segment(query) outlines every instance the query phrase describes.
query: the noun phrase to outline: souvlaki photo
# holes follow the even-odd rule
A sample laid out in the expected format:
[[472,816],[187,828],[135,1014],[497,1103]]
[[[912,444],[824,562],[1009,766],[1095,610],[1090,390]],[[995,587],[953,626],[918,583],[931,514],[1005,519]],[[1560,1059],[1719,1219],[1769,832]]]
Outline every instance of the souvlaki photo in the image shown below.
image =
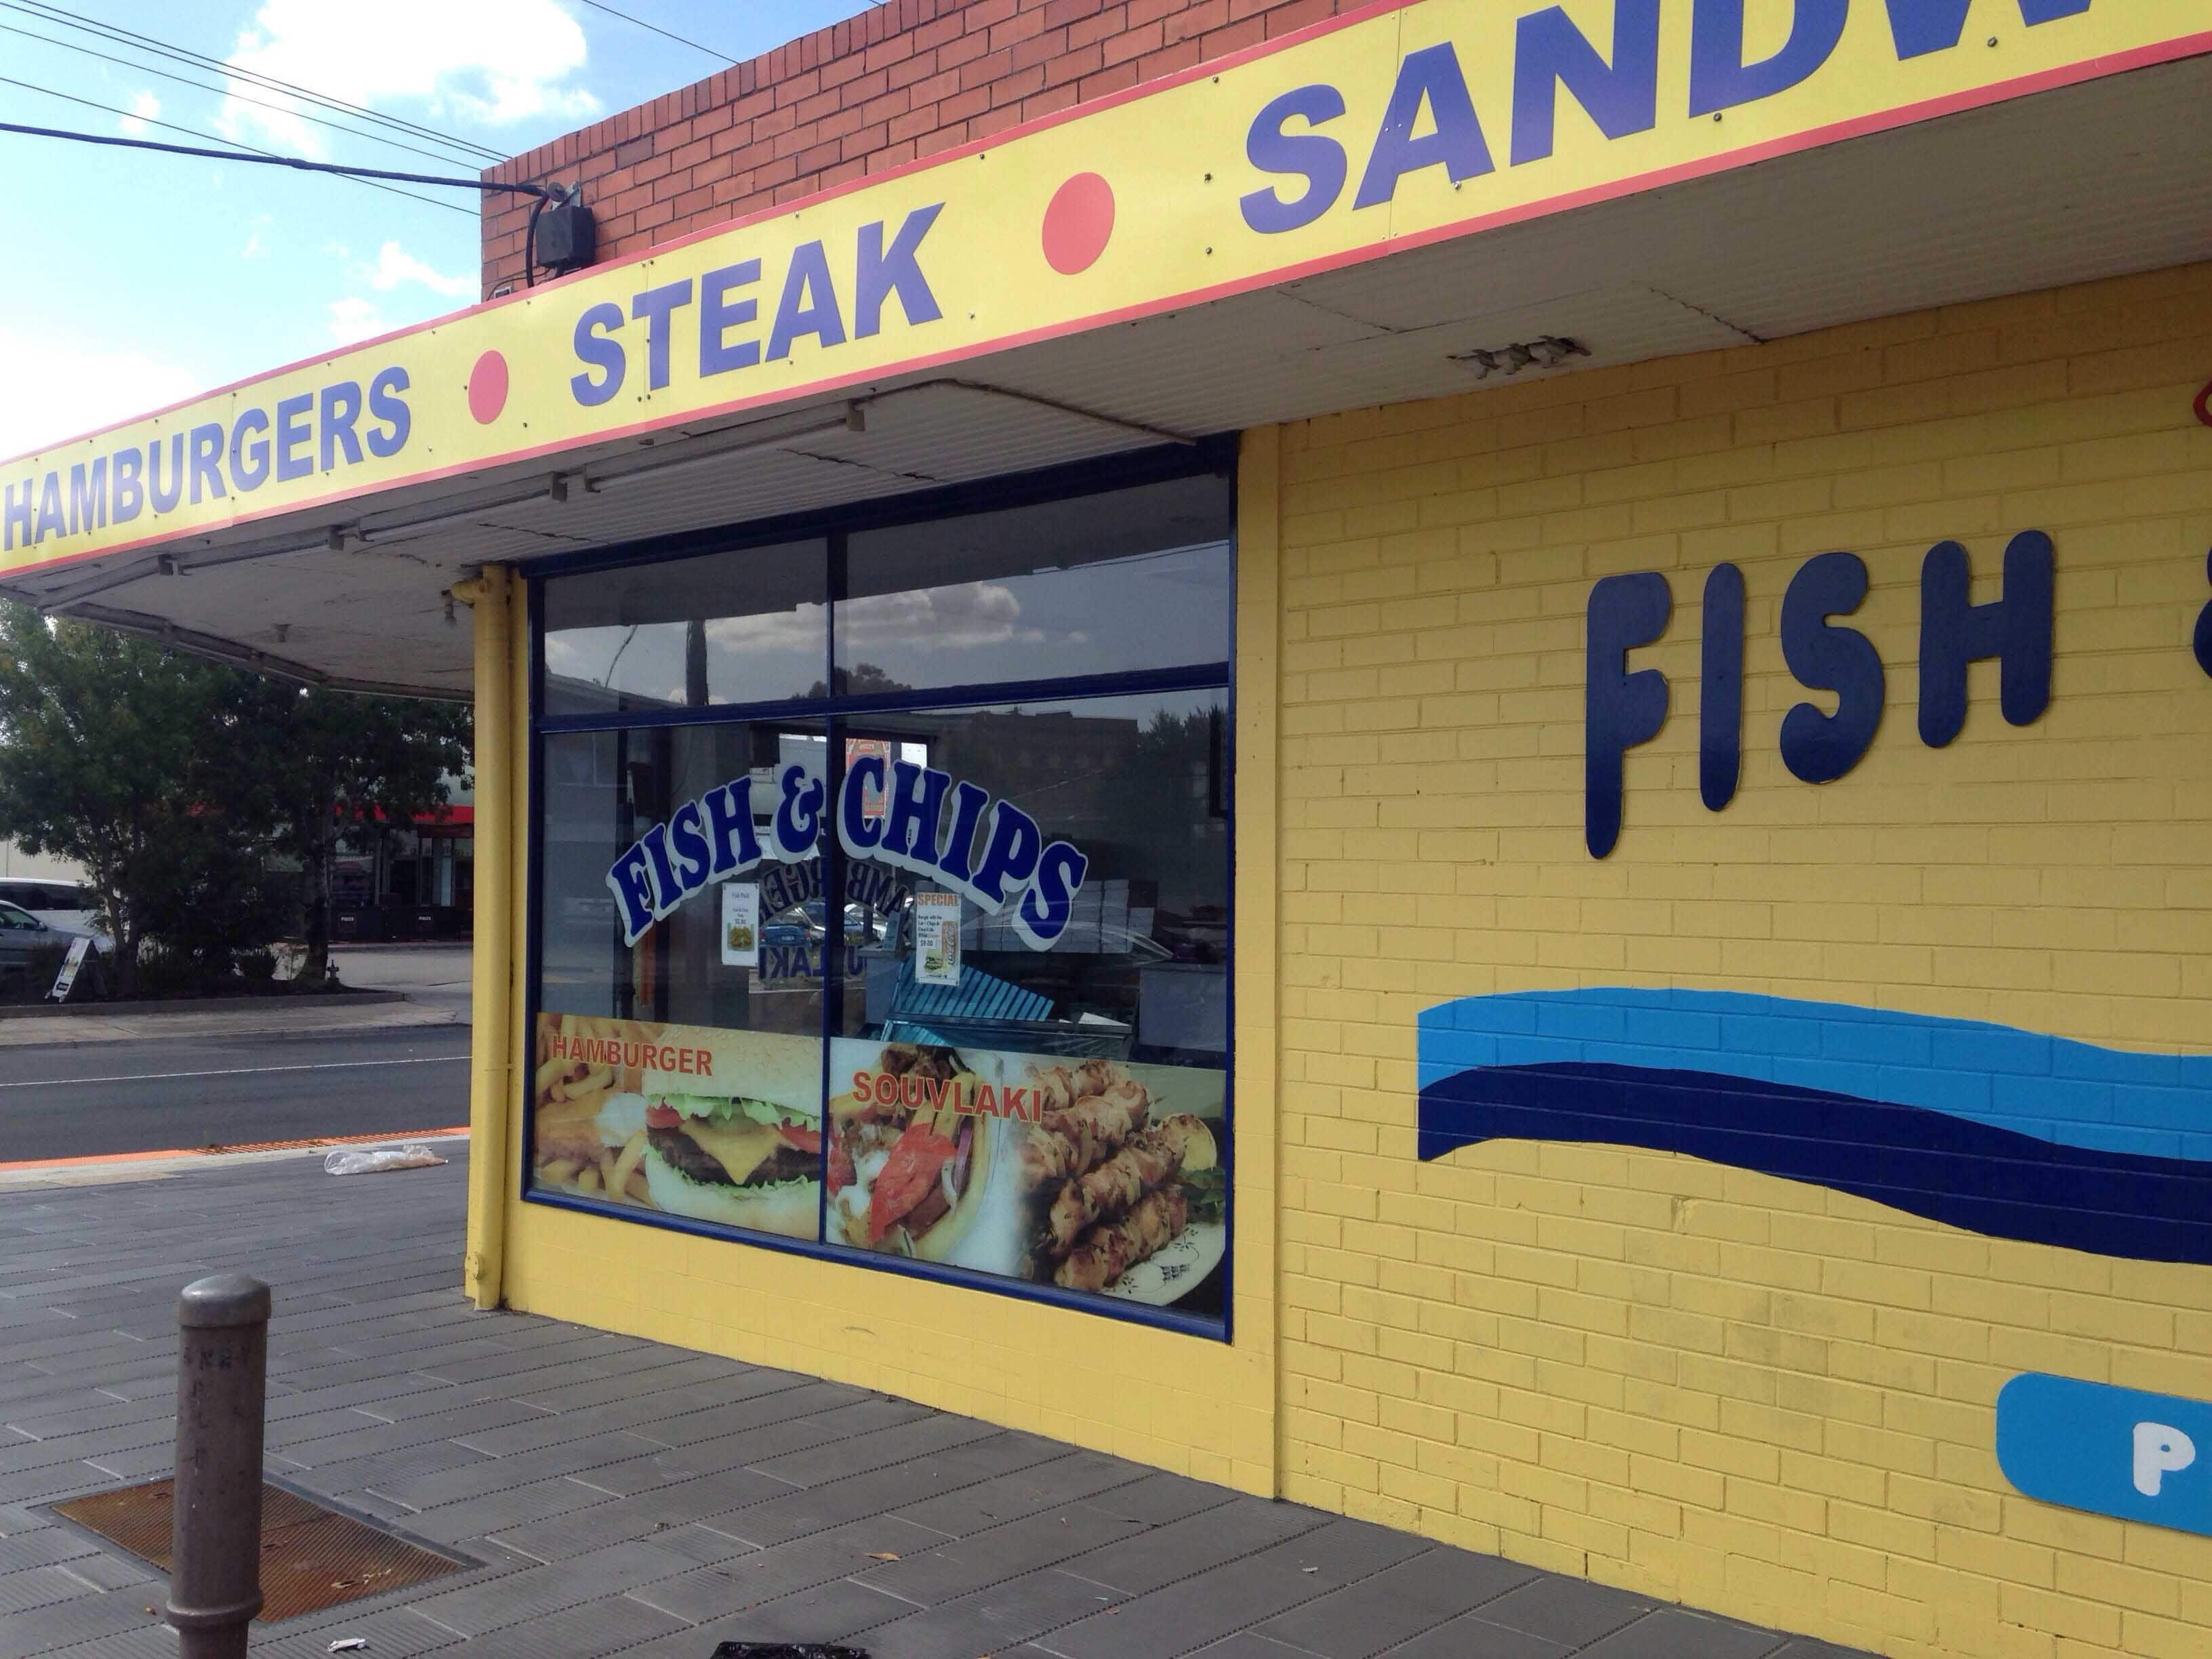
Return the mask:
[[1097,1058],[1043,1056],[918,1042],[843,1039],[832,1044],[828,1237],[831,1242],[1158,1306],[1208,1312],[1224,1302],[1228,1146],[1224,1073]]

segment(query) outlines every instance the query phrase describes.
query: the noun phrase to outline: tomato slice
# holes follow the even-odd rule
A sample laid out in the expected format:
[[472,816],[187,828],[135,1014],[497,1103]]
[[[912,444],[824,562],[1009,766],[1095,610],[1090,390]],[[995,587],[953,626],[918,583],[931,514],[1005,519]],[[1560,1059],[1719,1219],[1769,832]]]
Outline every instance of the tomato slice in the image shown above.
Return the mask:
[[673,1109],[660,1103],[653,1103],[647,1106],[646,1115],[647,1125],[650,1129],[671,1129],[679,1127],[682,1122],[681,1115]]
[[819,1130],[803,1128],[788,1124],[780,1126],[780,1133],[787,1143],[797,1149],[808,1153],[819,1154],[823,1139]]
[[892,1148],[884,1168],[876,1176],[871,1195],[869,1221],[871,1243],[879,1243],[890,1228],[915,1208],[931,1190],[944,1164],[956,1154],[955,1141],[935,1133],[927,1124],[918,1122],[909,1126]]
[[828,1177],[830,1193],[834,1195],[853,1183],[855,1178],[854,1166],[849,1152],[842,1143],[833,1139],[830,1151]]

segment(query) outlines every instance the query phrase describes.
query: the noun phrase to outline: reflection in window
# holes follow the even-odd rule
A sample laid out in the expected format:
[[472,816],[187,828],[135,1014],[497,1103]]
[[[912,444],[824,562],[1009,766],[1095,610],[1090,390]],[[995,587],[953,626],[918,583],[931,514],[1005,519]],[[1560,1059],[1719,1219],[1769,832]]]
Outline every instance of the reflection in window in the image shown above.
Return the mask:
[[817,778],[825,772],[826,741],[819,723],[785,721],[548,733],[544,738],[539,1007],[550,1012],[819,1036],[823,972],[820,942],[785,914],[821,891],[820,859],[793,864],[769,861],[727,884],[759,888],[763,939],[757,968],[730,969],[722,961],[720,895],[710,889],[678,904],[629,947],[607,877],[611,859],[684,804],[727,782],[750,779],[757,831],[768,828],[780,771],[796,763]]
[[1231,605],[1230,507],[1226,480],[1206,476],[1122,491],[853,534],[848,543],[847,598],[836,607],[838,694],[854,696],[995,681],[1047,679],[1228,660]]
[[544,590],[544,713],[577,714],[777,701],[823,695],[828,644],[827,544],[817,539],[579,574],[548,583]]

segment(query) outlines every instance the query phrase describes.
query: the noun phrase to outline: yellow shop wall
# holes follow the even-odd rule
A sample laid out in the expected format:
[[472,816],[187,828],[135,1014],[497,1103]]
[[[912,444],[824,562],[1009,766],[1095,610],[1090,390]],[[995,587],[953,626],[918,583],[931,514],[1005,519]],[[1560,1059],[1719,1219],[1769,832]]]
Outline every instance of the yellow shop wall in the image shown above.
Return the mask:
[[[1280,678],[1246,665],[1242,708],[1280,690],[1282,1490],[1286,1496],[1620,1586],[1899,1656],[2212,1654],[2212,1540],[2045,1506],[2013,1493],[1994,1461],[1992,1401],[2005,1379],[2033,1370],[2212,1400],[2212,1272],[1989,1239],[1827,1190],[1676,1157],[1586,1145],[1487,1142],[1425,1165],[1415,1160],[1416,1016],[1450,997],[1604,985],[1748,991],[1995,1022],[2121,1048],[2203,1053],[2212,1042],[2212,689],[2189,649],[2212,544],[2212,438],[2190,406],[2212,371],[2212,267],[1891,319],[1730,352],[1504,386],[1280,428]],[[2002,722],[1994,661],[1973,667],[1967,729],[1948,750],[1923,748],[1915,728],[1920,559],[1936,540],[1961,539],[1990,600],[2008,538],[2032,527],[2055,538],[2058,570],[2053,702],[2033,726]],[[1805,557],[1834,548],[1863,556],[1875,586],[1858,615],[1888,673],[1880,737],[1855,772],[1824,787],[1788,775],[1774,741],[1783,712],[1808,696],[1784,672],[1777,633],[1780,593]],[[1595,578],[1650,568],[1668,574],[1675,612],[1663,641],[1633,658],[1668,675],[1673,711],[1660,738],[1629,755],[1622,839],[1603,862],[1583,848],[1583,608]],[[1697,752],[1701,584],[1725,560],[1748,581],[1742,789],[1720,815],[1700,804]]]

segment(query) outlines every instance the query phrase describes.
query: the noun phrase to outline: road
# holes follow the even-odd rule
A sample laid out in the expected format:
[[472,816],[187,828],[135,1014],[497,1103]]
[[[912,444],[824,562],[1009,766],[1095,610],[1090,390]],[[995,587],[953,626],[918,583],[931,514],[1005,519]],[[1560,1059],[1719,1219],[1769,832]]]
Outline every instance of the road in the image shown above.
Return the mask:
[[374,1137],[463,1124],[468,1117],[468,1030],[457,1026],[347,1032],[325,1037],[216,1037],[137,1042],[98,1047],[16,1048],[0,1054],[0,1163],[337,1136]]

